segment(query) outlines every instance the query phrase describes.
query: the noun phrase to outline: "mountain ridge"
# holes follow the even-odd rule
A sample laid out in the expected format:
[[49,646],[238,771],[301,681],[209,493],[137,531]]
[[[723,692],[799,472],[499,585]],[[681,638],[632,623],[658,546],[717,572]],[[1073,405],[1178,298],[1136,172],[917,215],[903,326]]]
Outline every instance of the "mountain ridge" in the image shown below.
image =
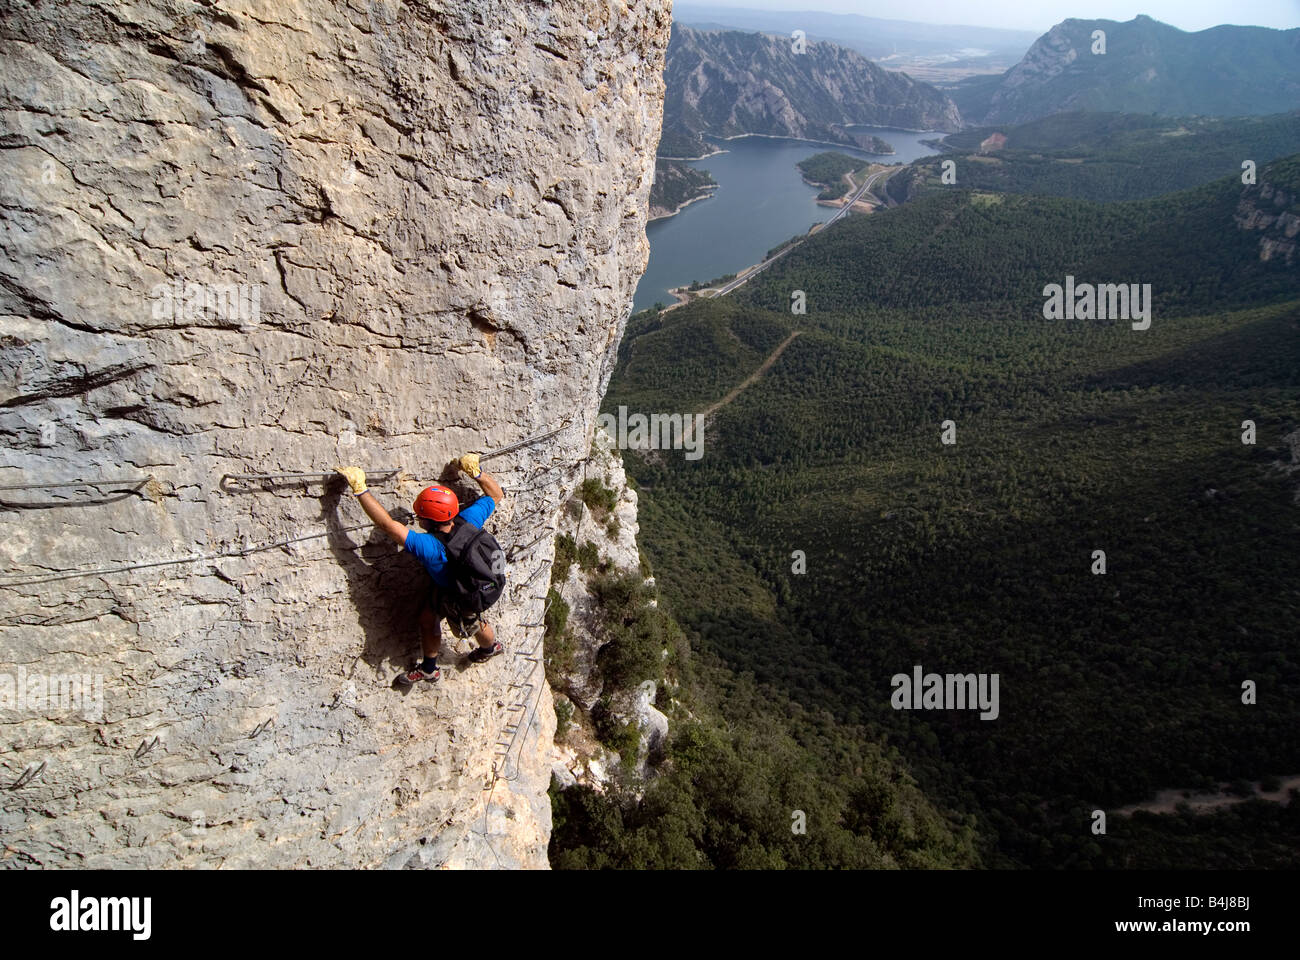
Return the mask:
[[[1286,112],[1300,106],[1300,28],[1288,30],[1248,26],[1222,25],[1195,32],[1184,31],[1142,14],[1127,22],[1099,19],[1065,19],[1040,36],[1019,63],[998,77],[979,77],[956,84],[948,91],[969,124],[1023,123],[1065,110],[1121,111],[1167,115],[1245,116]],[[1104,52],[1093,53],[1095,31],[1104,33]]]
[[804,53],[796,52],[792,41],[755,33],[698,30],[673,24],[665,73],[664,138],[679,157],[683,140],[697,142],[704,153],[702,134],[723,137],[758,134],[854,145],[857,140],[843,128],[854,124],[951,131],[961,127],[961,116],[956,106],[936,88],[901,73],[882,69],[851,49],[824,42],[808,42]]

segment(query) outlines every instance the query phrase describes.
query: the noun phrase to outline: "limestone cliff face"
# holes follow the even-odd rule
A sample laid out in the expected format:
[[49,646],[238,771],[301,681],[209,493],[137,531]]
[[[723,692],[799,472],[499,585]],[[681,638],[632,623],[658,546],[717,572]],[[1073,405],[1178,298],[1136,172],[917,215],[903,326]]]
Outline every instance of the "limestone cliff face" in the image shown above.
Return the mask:
[[[0,485],[109,478],[124,485],[0,491],[0,772],[3,866],[545,866],[553,712],[542,670],[522,655],[538,647],[556,514],[582,473],[598,403],[648,250],[644,230],[661,110],[669,0],[373,2],[223,2],[219,5],[147,2],[7,4],[0,26],[0,105],[6,174],[0,180]],[[400,696],[389,682],[419,651],[415,614],[427,578],[416,562],[374,531],[337,482],[221,481],[223,475],[325,470],[342,461],[370,468],[380,502],[402,509],[461,452],[493,448],[561,427],[559,434],[486,463],[509,493],[488,526],[511,554],[510,589],[491,614],[512,655],[461,670],[448,636],[441,683]],[[62,676],[102,683],[102,709],[49,693]]]
[[634,724],[639,736],[635,770],[629,771],[643,778],[649,774],[648,761],[665,743],[669,731],[668,718],[654,706],[659,684],[651,678],[631,689],[608,685],[597,662],[602,648],[608,642],[599,598],[591,587],[596,575],[636,576],[653,589],[653,577],[644,577],[638,543],[638,494],[630,486],[617,445],[604,429],[596,429],[590,456],[583,468],[583,481],[597,484],[612,494],[612,508],[594,511],[576,496],[559,515],[558,533],[599,558],[598,566],[586,569],[576,562],[553,579],[556,596],[568,607],[566,636],[562,639],[563,651],[549,649],[553,686],[560,698],[572,704],[570,729],[556,739],[554,774],[561,788],[578,782],[602,789],[609,771],[622,766],[619,755],[603,747],[594,736],[593,715],[601,699],[615,722]]

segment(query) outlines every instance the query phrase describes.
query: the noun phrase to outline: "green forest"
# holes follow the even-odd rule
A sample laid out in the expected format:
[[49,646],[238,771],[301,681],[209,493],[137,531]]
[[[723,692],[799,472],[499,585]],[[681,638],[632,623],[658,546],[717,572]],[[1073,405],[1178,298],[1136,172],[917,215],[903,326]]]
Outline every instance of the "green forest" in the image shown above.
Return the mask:
[[[1106,202],[1149,198],[1242,172],[1243,160],[1252,160],[1259,168],[1300,148],[1300,112],[1260,117],[1175,119],[1151,115],[1077,112],[1058,114],[1016,127],[968,129],[943,138],[944,155],[919,160],[890,181],[888,189],[895,199],[911,199],[921,192],[951,188],[941,182],[943,160],[953,161],[957,188],[1070,197]],[[1005,146],[982,156],[980,144],[995,131],[1008,137]]]
[[[605,796],[570,790],[556,796],[555,866],[973,866],[1053,868],[1297,866],[1300,808],[1253,800],[1209,814],[1112,814],[1168,788],[1200,789],[1300,772],[1300,469],[1300,263],[1261,255],[1260,232],[1238,224],[1241,209],[1297,213],[1300,156],[1260,164],[1255,186],[1233,173],[1173,194],[1111,202],[950,187],[875,215],[851,217],[817,234],[730,297],[631,318],[604,408],[685,412],[704,409],[750,375],[791,331],[801,331],[770,369],[707,422],[703,459],[624,454],[640,495],[640,542],[668,609],[691,643],[679,683],[693,719],[673,714],[674,743],[651,785]],[[984,722],[973,711],[892,709],[890,677],[920,664],[926,671],[999,674],[1000,717]],[[1153,323],[1140,332],[1121,320],[1044,320],[1043,287],[1071,275],[1081,282],[1151,284]],[[790,834],[791,810],[808,813],[808,836]],[[1090,831],[1095,810],[1112,811],[1104,837]],[[1255,424],[1256,443],[1242,443],[1245,420]],[[1242,682],[1250,680],[1258,699],[1242,703]],[[945,420],[954,426],[956,443],[940,442]]]
[[865,165],[862,160],[836,151],[818,153],[801,161],[797,165],[808,182],[825,187],[817,196],[817,200],[833,200],[844,196],[850,190],[844,176],[856,171]]
[[697,133],[680,126],[666,126],[662,131],[656,155],[661,158],[696,159],[709,153],[712,147]]
[[679,161],[660,158],[656,160],[655,177],[652,184],[650,200],[651,206],[674,212],[681,206],[697,198],[708,195],[718,184],[707,170],[701,170]]

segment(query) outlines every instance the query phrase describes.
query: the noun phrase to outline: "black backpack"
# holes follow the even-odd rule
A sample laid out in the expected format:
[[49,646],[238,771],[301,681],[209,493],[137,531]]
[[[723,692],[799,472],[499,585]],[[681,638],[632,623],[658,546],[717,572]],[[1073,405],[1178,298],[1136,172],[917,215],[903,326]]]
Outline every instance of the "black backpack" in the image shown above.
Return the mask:
[[500,597],[505,585],[505,556],[499,544],[490,533],[456,516],[453,520],[453,529],[448,535],[435,531],[435,535],[444,545],[450,561],[447,567],[449,586],[442,588],[449,604],[462,613],[475,614],[485,611]]

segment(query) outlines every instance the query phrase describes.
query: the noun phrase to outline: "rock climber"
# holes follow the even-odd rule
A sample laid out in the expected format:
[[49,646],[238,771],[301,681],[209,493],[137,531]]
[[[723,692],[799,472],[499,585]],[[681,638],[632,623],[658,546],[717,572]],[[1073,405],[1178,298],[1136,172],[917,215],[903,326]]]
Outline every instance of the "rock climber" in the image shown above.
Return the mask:
[[495,540],[481,528],[504,494],[498,482],[481,470],[478,454],[467,454],[459,459],[458,467],[478,482],[484,493],[462,511],[455,493],[441,484],[425,488],[412,505],[424,532],[414,531],[394,519],[367,489],[364,470],[351,466],[335,468],[348,481],[352,492],[368,517],[394,541],[418,558],[433,579],[433,588],[419,615],[423,660],[397,678],[397,683],[409,686],[421,681],[434,682],[440,678],[437,660],[441,644],[441,620],[446,619],[454,634],[462,639],[473,635],[480,645],[467,656],[470,663],[481,663],[505,652],[483,612],[499,595],[504,584],[504,557]]

